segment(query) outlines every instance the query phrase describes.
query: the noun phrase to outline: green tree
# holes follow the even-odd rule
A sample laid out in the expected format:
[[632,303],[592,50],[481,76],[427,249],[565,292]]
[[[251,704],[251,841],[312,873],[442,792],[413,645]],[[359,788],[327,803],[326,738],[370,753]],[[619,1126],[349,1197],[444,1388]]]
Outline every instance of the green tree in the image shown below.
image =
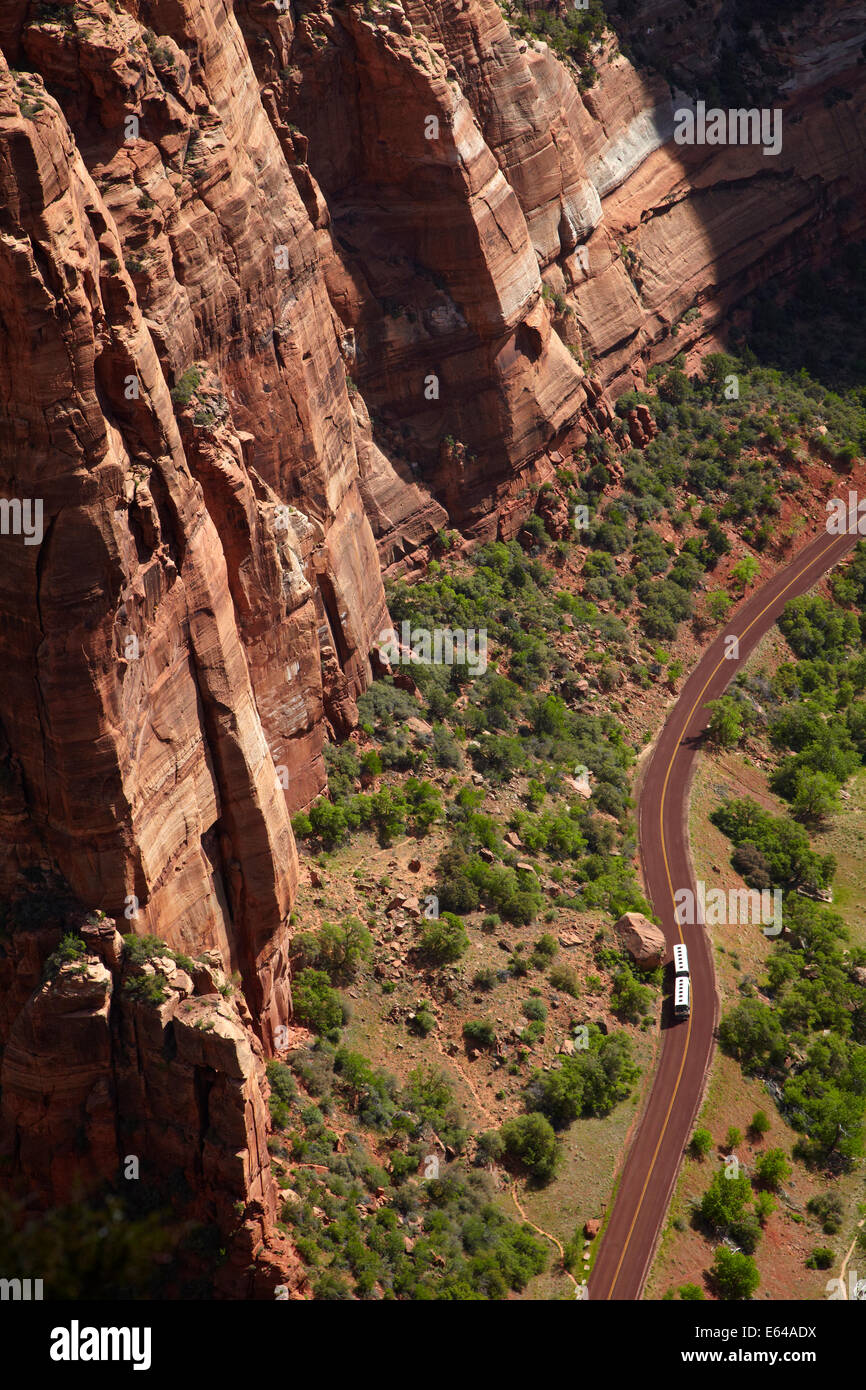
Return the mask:
[[499,1130],[506,1158],[517,1163],[540,1182],[549,1182],[554,1175],[558,1159],[558,1146],[554,1130],[545,1116],[536,1111],[507,1120]]
[[770,1121],[765,1111],[759,1110],[754,1113],[749,1125],[749,1132],[758,1140],[770,1130]]
[[678,368],[670,368],[659,384],[658,391],[662,400],[675,405],[683,403],[691,394],[692,389],[688,376]]
[[706,593],[705,606],[706,613],[711,623],[717,625],[723,624],[730,614],[732,603],[730,596],[722,590],[713,590]]
[[828,1247],[816,1247],[811,1253],[806,1262],[806,1268],[824,1270],[831,1268],[834,1262],[834,1253],[832,1249]]
[[759,1157],[756,1167],[757,1180],[764,1187],[776,1191],[784,1181],[791,1175],[792,1169],[783,1150],[779,1148],[771,1148]]
[[469,947],[469,938],[461,918],[450,912],[443,912],[438,918],[427,921],[422,928],[419,948],[423,957],[435,965],[444,965],[459,960]]
[[767,1191],[760,1191],[757,1195],[755,1201],[755,1212],[762,1228],[771,1214],[776,1210],[777,1204],[775,1199],[771,1193]]
[[725,1301],[750,1299],[760,1284],[760,1277],[753,1258],[723,1245],[716,1250],[714,1261],[710,1271],[721,1298]]
[[837,794],[838,786],[833,777],[821,771],[801,768],[795,773],[792,800],[792,813],[797,819],[817,824],[828,819],[841,810]]
[[380,841],[385,846],[390,845],[405,829],[408,808],[406,797],[400,788],[384,787],[369,798],[372,818],[377,828]]
[[498,1162],[502,1157],[505,1151],[504,1142],[499,1131],[491,1130],[481,1132],[477,1139],[475,1160],[479,1165],[484,1165]]
[[436,1126],[440,1125],[453,1103],[453,1091],[446,1075],[428,1064],[413,1069],[410,1073],[401,1098],[404,1105],[422,1120]]
[[701,1159],[705,1158],[712,1148],[713,1143],[711,1134],[705,1129],[699,1128],[694,1133],[689,1147],[694,1157]]
[[648,1013],[652,1006],[653,995],[650,988],[640,983],[628,967],[624,967],[614,978],[611,996],[611,1009],[624,1021],[635,1022]]
[[373,941],[370,931],[356,916],[348,916],[340,924],[323,923],[317,935],[318,951],[317,963],[323,966],[333,982],[349,981],[355,978],[361,965],[372,953]]
[[746,1205],[751,1200],[751,1186],[748,1178],[743,1174],[729,1177],[724,1169],[720,1169],[714,1176],[700,1204],[700,1213],[703,1220],[711,1227],[717,1230],[725,1231],[745,1214]]
[[329,976],[324,972],[306,967],[297,977],[293,984],[294,1013],[298,1021],[318,1033],[328,1033],[341,1027],[343,1020],[343,1007],[339,994],[331,986]]
[[779,626],[797,656],[801,658],[820,658],[832,660],[855,646],[859,640],[859,628],[857,619],[853,613],[844,611],[829,600],[819,595],[804,595],[790,601],[779,619]]
[[348,824],[345,813],[341,807],[334,804],[324,796],[312,808],[309,813],[309,821],[312,831],[321,841],[324,848],[329,849],[333,848],[345,838],[348,832]]
[[[800,1145],[808,1159],[826,1163],[836,1154],[848,1164],[860,1155],[863,1149],[863,1116],[866,1099],[862,1094],[846,1090],[828,1081],[819,1084],[819,1089],[814,1093],[802,1096],[802,1113],[800,1121],[810,1137]],[[785,1088],[786,1100],[790,1093],[788,1082]]]
[[746,1070],[770,1064],[778,1064],[784,1059],[787,1049],[786,1041],[778,1017],[766,1004],[754,999],[746,999],[731,1010],[722,1020],[719,1027],[719,1037],[723,1049],[738,1060]]
[[724,696],[717,700],[710,701],[707,706],[710,711],[708,734],[710,741],[719,747],[732,748],[738,745],[744,734],[743,706],[731,696]]
[[542,1111],[556,1129],[564,1128],[581,1115],[606,1115],[621,1100],[627,1097],[638,1071],[632,1057],[630,1039],[624,1034],[612,1034],[605,1037],[591,1026],[589,1037],[590,1046],[588,1051],[563,1058],[561,1065],[546,1072],[535,1071],[530,1079],[524,1095],[527,1111]]
[[750,586],[759,572],[759,563],[751,556],[745,555],[732,567],[731,578],[739,590],[744,590]]

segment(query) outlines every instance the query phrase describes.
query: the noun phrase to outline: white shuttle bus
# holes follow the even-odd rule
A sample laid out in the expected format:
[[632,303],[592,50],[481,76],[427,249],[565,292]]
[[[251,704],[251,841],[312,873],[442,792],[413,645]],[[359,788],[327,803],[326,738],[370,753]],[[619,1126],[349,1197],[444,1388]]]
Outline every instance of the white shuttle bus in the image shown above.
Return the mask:
[[689,975],[689,967],[687,949],[685,945],[677,943],[673,948],[674,972],[676,976],[685,975]]
[[690,1013],[690,979],[688,975],[678,975],[675,982],[674,1005],[674,1018],[679,1019],[688,1018]]

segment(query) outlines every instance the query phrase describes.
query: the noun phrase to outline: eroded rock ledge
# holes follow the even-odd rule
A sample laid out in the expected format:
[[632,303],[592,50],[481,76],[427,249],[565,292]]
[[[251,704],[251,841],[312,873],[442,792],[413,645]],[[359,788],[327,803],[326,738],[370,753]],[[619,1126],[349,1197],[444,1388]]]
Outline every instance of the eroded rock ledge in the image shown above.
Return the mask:
[[[193,1177],[225,1230],[235,1200],[248,1212],[238,1258],[276,1248],[260,1065],[291,1013],[288,926],[298,867],[289,818],[325,788],[324,738],[352,730],[378,636],[389,624],[380,569],[411,564],[449,521],[475,537],[514,536],[563,456],[611,421],[610,399],[660,358],[702,352],[740,299],[770,276],[788,275],[864,233],[864,19],[854,1],[839,0],[777,31],[774,51],[792,75],[779,89],[786,130],[782,154],[673,145],[674,92],[660,73],[636,69],[609,35],[592,58],[600,79],[585,91],[545,44],[512,35],[496,0],[419,0],[367,5],[308,0],[279,8],[270,0],[11,0],[0,21],[0,496],[42,502],[41,542],[0,537],[0,897],[6,906],[2,972],[3,1132],[17,1172],[46,1200],[59,1200],[77,1170],[108,1181],[117,1169],[121,1119],[155,1167],[174,1163]],[[125,996],[115,944],[94,936],[83,969],[67,966],[44,985],[40,970],[69,914],[85,905],[240,978],[232,1004],[174,973],[158,1007]],[[690,17],[647,2],[648,22],[683,27],[676,71],[698,86],[707,67],[700,34],[725,20],[723,3],[698,6]],[[202,1073],[217,1136],[201,1140]],[[87,1141],[74,1163],[57,1156],[83,1125]],[[650,426],[635,413],[628,430],[639,443]]]

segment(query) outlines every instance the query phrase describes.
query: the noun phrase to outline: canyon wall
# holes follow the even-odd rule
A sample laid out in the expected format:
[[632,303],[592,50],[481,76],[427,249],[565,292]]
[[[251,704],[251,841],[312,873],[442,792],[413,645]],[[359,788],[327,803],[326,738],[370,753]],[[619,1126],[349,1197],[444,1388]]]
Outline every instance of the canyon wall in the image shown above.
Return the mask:
[[[608,33],[582,69],[508,26],[498,0],[403,0],[403,4],[276,3],[272,0],[10,0],[0,15],[0,641],[0,897],[3,907],[3,1135],[20,1174],[55,1199],[63,1183],[32,1158],[46,1134],[66,1135],[79,1106],[103,1118],[89,1134],[100,1182],[115,1170],[118,1126],[136,1123],[146,1099],[128,1081],[134,1011],[118,1004],[117,971],[97,956],[86,975],[43,986],[39,969],[64,932],[94,910],[193,957],[212,950],[241,984],[231,1030],[267,1055],[291,1014],[289,917],[298,867],[289,816],[325,789],[325,737],[343,738],[357,722],[356,698],[376,673],[376,637],[388,623],[381,569],[424,562],[437,531],[451,522],[475,537],[512,536],[559,461],[610,420],[610,399],[660,358],[702,351],[753,286],[795,271],[864,233],[866,19],[852,2],[779,20],[763,47],[781,71],[770,96],[785,114],[782,153],[673,144],[674,108],[718,86],[726,36],[745,22],[720,1],[692,13],[668,3],[629,6],[621,31],[650,45],[637,67]],[[261,1066],[251,1064],[231,1085],[235,1155],[231,1191],[246,1190],[263,1231],[272,1226],[275,1197],[267,1166]],[[39,1077],[63,1066],[67,1029],[81,1026],[83,1064],[46,1092]],[[201,1129],[192,1110],[172,1142],[194,1175]]]

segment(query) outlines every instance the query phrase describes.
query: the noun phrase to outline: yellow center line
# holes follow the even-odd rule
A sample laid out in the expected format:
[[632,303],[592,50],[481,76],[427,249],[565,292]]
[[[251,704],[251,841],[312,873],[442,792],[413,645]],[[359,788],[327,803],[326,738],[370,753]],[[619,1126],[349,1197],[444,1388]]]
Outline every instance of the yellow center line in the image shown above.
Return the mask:
[[[611,1299],[642,1205],[667,1128],[678,1091],[688,1053],[692,1027],[692,1015],[690,1011],[683,1055],[671,1098],[649,1168],[606,1299]],[[661,848],[671,901],[675,905],[675,899],[667,852],[664,828],[664,811],[667,788],[673,765],[691,721],[703,698],[706,691],[727,657],[723,654],[700,691],[685,720],[682,731],[676,743],[663,781],[659,814]],[[737,637],[738,643],[766,613],[802,576],[810,566],[818,562],[837,542],[831,541],[790,580],[785,586],[752,620]],[[684,939],[676,911],[674,916],[681,944]]]

